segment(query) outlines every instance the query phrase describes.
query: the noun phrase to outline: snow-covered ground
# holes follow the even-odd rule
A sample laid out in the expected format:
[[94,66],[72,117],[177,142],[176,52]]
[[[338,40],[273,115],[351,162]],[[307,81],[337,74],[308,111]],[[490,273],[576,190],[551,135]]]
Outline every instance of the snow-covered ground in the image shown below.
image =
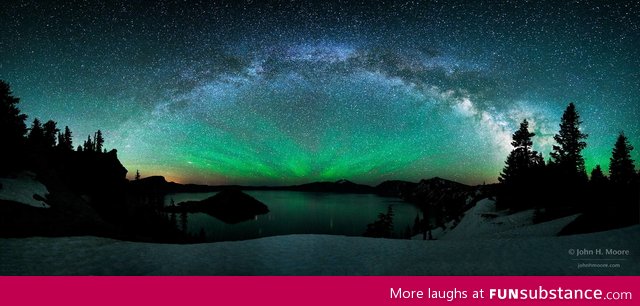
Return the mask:
[[[490,199],[482,199],[475,205],[464,213],[463,217],[457,225],[453,221],[446,224],[444,228],[437,228],[432,231],[432,238],[440,240],[460,240],[504,238],[531,237],[551,237],[555,236],[566,226],[577,218],[579,214],[565,217],[538,224],[533,224],[534,213],[533,209],[512,213],[505,211],[497,211],[495,201]],[[418,240],[423,239],[422,233],[413,237],[414,240]]]
[[[496,211],[492,200],[482,200],[467,212],[457,226],[435,233],[441,239],[428,241],[416,240],[402,240],[322,235],[288,235],[241,241],[186,245],[139,243],[94,237],[85,237],[0,239],[0,275],[640,275],[640,225],[606,232],[568,236],[554,236],[577,216],[572,216],[534,225],[531,221],[533,211],[527,211],[511,214]],[[576,257],[577,250],[599,250],[605,253],[605,249],[628,250],[631,255]],[[582,264],[614,264],[620,266],[578,268]]]
[[0,178],[0,184],[3,186],[0,189],[0,199],[13,201],[39,208],[47,208],[50,206],[33,198],[35,194],[43,198],[48,194],[48,190],[43,184],[36,180],[33,174],[25,172],[13,178]]
[[576,219],[580,215],[578,214],[534,225],[533,220],[535,212],[533,209],[512,213],[505,211],[497,211],[495,201],[490,199],[483,199],[466,212],[460,223],[447,233],[440,238],[446,240],[481,239],[515,237],[548,237],[555,236],[567,225]]
[[[254,240],[190,245],[174,245],[127,242],[103,238],[89,237],[0,239],[0,274],[5,275],[367,275],[640,275],[640,245],[637,240],[640,235],[640,225],[627,228],[591,234],[558,237],[512,238],[477,240],[442,241],[399,240],[321,235],[294,235],[263,238]],[[622,260],[611,262],[622,266],[615,268],[578,268],[578,264],[591,263],[570,255],[571,250],[594,250],[607,248],[630,250],[630,256],[615,257]],[[610,262],[599,260],[592,263],[601,264]],[[595,256],[600,259],[611,258],[604,256]]]

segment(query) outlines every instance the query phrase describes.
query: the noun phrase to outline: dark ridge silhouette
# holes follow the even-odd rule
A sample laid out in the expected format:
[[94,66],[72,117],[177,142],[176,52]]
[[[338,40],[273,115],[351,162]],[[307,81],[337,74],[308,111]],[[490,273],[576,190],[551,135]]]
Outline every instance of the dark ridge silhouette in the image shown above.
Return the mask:
[[150,176],[145,178],[135,179],[129,183],[131,189],[138,192],[149,193],[157,193],[162,194],[175,192],[180,190],[181,185],[176,183],[171,182],[167,182],[163,176]]
[[181,184],[173,182],[169,182],[162,176],[150,176],[143,178],[135,179],[129,182],[129,185],[132,191],[137,193],[165,195],[171,193],[197,193],[221,191],[227,189],[256,190],[268,190],[270,187],[254,187],[248,186],[228,185],[216,186],[192,184]]
[[478,188],[437,177],[420,181],[416,187],[405,200],[416,204],[420,206],[425,216],[425,220],[433,220],[433,224],[426,224],[426,229],[444,226],[445,223],[450,220],[460,220],[464,213],[479,197]]
[[344,193],[352,193],[359,194],[374,193],[375,191],[373,187],[367,185],[357,184],[347,180],[343,179],[335,182],[317,182],[305,184],[286,187],[281,187],[282,190],[302,191],[309,192],[321,192]]
[[497,184],[490,185],[470,186],[438,177],[422,180],[416,183],[398,180],[386,181],[376,186],[375,189],[377,194],[382,196],[397,197],[405,201],[416,205],[422,210],[422,218],[417,215],[413,229],[409,228],[405,229],[405,235],[393,234],[403,239],[419,233],[422,233],[425,240],[430,237],[430,230],[442,226],[447,222],[453,220],[460,220],[464,212],[480,199],[486,197],[494,196],[497,189]]
[[268,207],[263,203],[237,189],[226,189],[213,196],[201,201],[190,201],[179,203],[178,205],[165,207],[164,210],[168,212],[191,212],[201,212],[206,213],[228,224],[233,224],[252,219],[257,215],[265,214],[269,212]]
[[375,187],[375,193],[381,196],[391,197],[406,198],[411,194],[418,184],[416,183],[398,180],[391,180],[389,181],[385,181],[376,186]]
[[48,189],[51,193],[64,192],[71,192],[85,197],[94,209],[107,221],[112,221],[121,217],[121,211],[125,211],[127,182],[126,177],[127,171],[118,159],[116,149],[107,153],[64,151],[53,151],[32,162],[33,169],[38,174],[38,178]]
[[183,184],[167,181],[163,176],[152,176],[130,181],[131,188],[137,192],[161,194],[176,193],[183,193],[214,192],[229,189],[235,189],[247,191],[254,190],[315,192],[366,194],[377,194],[382,196],[395,197],[414,203],[438,202],[437,199],[441,198],[439,191],[471,191],[481,187],[475,187],[436,177],[416,183],[398,180],[392,181],[386,181],[374,187],[367,185],[357,184],[347,180],[341,180],[334,182],[316,182],[298,185],[286,186],[258,186],[224,185],[213,186],[209,185]]
[[166,194],[169,193],[175,193],[188,192],[192,193],[205,192],[214,192],[228,189],[251,190],[297,191],[306,192],[321,192],[344,193],[353,193],[358,194],[375,193],[375,189],[367,185],[358,184],[345,180],[341,180],[334,182],[315,182],[306,184],[289,186],[252,186],[230,185],[220,185],[216,186],[192,184],[181,184],[173,182],[167,182],[165,178],[161,176],[152,176],[131,181],[131,185],[134,190],[141,192]]
[[406,200],[416,203],[428,203],[432,205],[449,200],[464,200],[475,188],[461,183],[437,177],[429,179],[421,180],[406,198]]

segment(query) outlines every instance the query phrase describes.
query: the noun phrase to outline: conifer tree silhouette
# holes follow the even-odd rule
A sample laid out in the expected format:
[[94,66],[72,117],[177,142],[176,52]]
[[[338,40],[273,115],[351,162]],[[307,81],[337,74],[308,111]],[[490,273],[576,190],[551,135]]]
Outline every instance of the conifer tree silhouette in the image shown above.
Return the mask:
[[72,132],[71,131],[68,126],[65,126],[64,137],[64,148],[70,151],[73,150]]
[[94,150],[97,152],[101,153],[103,150],[104,138],[103,138],[101,130],[98,130],[94,135]]
[[602,170],[600,165],[596,165],[592,171],[591,173],[591,177],[590,182],[593,184],[597,185],[601,185],[607,182],[608,180],[606,176],[604,174]]
[[31,150],[38,150],[43,147],[44,139],[44,131],[41,123],[39,119],[35,118],[32,123],[31,128],[30,126],[29,133],[27,139],[27,143]]
[[533,143],[532,138],[536,134],[528,131],[528,122],[526,119],[520,124],[520,128],[511,136],[513,140],[511,144],[514,148],[509,154],[505,163],[506,164],[498,180],[503,183],[516,183],[530,174],[530,170],[537,166],[544,165],[544,161],[539,153],[532,150]]
[[25,136],[27,129],[25,122],[27,115],[21,113],[17,105],[20,101],[19,98],[13,96],[9,84],[0,79],[0,142],[3,148],[3,158],[0,159],[0,172],[14,170],[18,165],[17,160],[22,158],[24,150],[25,140]]
[[43,126],[43,141],[42,146],[45,148],[52,148],[56,146],[56,137],[60,130],[57,127],[57,123],[52,120],[48,120]]
[[58,132],[57,135],[57,143],[56,147],[58,148],[62,148],[64,145],[64,137],[62,133],[60,132]]
[[379,213],[376,221],[367,225],[367,229],[363,235],[369,237],[375,237],[392,238],[393,234],[393,220],[394,214],[393,209],[391,205],[389,205],[386,213]]
[[610,159],[610,165],[609,169],[611,182],[615,184],[629,184],[634,181],[635,171],[635,167],[634,162],[631,158],[631,151],[635,148],[628,142],[627,138],[622,131],[619,135],[612,151],[612,155]]
[[87,138],[88,139],[84,142],[83,147],[83,151],[86,152],[94,152],[95,150],[95,146],[89,134]]
[[587,134],[581,132],[579,127],[582,122],[574,104],[570,103],[564,112],[561,120],[559,132],[553,137],[557,144],[553,146],[553,150],[550,154],[554,163],[557,167],[562,175],[574,182],[581,180],[586,181],[586,173],[584,164],[584,160],[580,152],[588,146],[583,140],[587,138]]
[[516,209],[525,208],[533,205],[534,199],[531,197],[524,197],[521,195],[529,193],[534,184],[539,184],[540,177],[545,164],[542,155],[532,149],[533,143],[532,138],[536,134],[529,131],[529,125],[526,119],[521,122],[520,127],[512,136],[513,140],[511,144],[514,148],[508,156],[503,170],[498,179],[504,185],[498,202],[502,207]]

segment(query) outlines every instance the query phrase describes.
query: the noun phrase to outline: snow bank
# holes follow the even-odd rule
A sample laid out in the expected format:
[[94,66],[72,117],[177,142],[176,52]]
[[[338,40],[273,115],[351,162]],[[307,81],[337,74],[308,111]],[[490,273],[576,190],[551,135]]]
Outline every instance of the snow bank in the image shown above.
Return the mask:
[[[254,240],[190,245],[172,245],[128,242],[90,237],[0,239],[0,274],[5,275],[640,275],[640,245],[636,242],[640,234],[640,225],[627,228],[591,234],[558,237],[448,241],[427,241],[399,240],[321,235],[294,235],[263,238]],[[631,255],[618,262],[621,266],[617,268],[578,268],[578,264],[589,261],[577,261],[570,254],[572,249],[602,249],[607,248],[630,250]]]
[[546,237],[555,236],[559,234],[561,230],[576,219],[580,214],[573,215],[537,224],[526,226],[519,227],[509,230],[497,232],[492,237],[499,238],[505,238],[528,237]]
[[[445,228],[437,228],[432,230],[432,238],[440,240],[458,240],[481,239],[511,238],[524,237],[550,237],[555,236],[566,226],[577,218],[579,214],[557,219],[542,223],[537,224],[533,224],[533,220],[535,211],[532,209],[514,213],[510,213],[506,210],[498,211],[496,209],[495,201],[490,199],[482,199],[465,213],[457,225],[452,222],[447,223]],[[418,240],[423,239],[421,234],[411,238]]]
[[490,238],[497,232],[505,231],[524,226],[531,225],[533,217],[533,210],[529,210],[507,215],[507,211],[497,213],[494,200],[486,199],[482,199],[473,207],[466,212],[458,225],[440,239],[452,240]]
[[0,184],[3,186],[0,189],[0,199],[12,201],[40,208],[47,208],[50,206],[45,203],[34,199],[34,195],[37,195],[43,198],[48,194],[47,188],[41,183],[35,179],[33,174],[27,173],[22,173],[15,178],[0,178]]

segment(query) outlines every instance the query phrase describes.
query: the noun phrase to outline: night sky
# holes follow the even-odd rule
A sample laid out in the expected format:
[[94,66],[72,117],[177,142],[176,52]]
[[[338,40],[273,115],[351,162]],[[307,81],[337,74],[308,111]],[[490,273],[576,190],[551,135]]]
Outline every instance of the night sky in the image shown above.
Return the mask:
[[[437,176],[472,184],[496,182],[510,148],[510,137],[524,118],[536,134],[533,146],[548,158],[560,118],[569,102],[574,102],[583,119],[582,130],[590,135],[584,153],[588,173],[598,163],[608,172],[609,156],[618,133],[623,130],[632,144],[640,149],[640,6],[637,1],[349,1],[326,3],[322,1],[201,1],[4,1],[0,5],[0,78],[9,82],[28,118],[52,119],[73,130],[75,147],[98,128],[104,132],[107,148],[115,148],[130,177],[138,168],[143,176],[155,174],[185,183],[282,185],[345,178],[360,183],[375,184],[388,179],[416,180]],[[637,149],[631,157],[640,160]]]

